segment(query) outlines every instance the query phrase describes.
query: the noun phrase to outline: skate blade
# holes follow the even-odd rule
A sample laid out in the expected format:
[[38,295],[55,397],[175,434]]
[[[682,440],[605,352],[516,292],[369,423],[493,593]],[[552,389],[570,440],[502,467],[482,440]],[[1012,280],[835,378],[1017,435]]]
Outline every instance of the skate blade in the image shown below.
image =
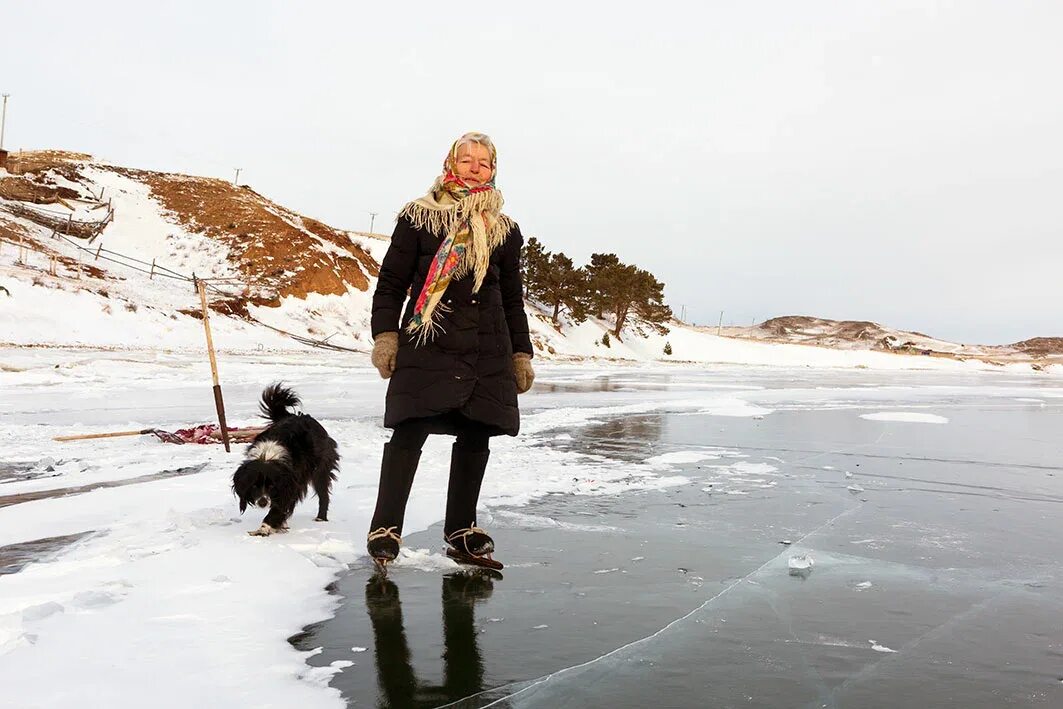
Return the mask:
[[388,565],[394,560],[379,558],[373,558],[372,560],[374,567],[374,575],[384,577],[382,578],[387,578],[388,574]]
[[450,547],[448,547],[446,551],[447,556],[459,563],[491,570],[498,571],[505,567],[502,563],[491,558],[491,555],[478,556],[472,555]]

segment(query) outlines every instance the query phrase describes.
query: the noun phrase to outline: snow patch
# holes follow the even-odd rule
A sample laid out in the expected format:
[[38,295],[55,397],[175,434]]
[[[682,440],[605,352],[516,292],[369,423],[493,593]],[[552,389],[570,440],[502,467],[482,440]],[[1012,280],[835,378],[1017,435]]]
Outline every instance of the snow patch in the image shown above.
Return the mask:
[[948,418],[938,415],[914,412],[901,412],[882,412],[867,414],[861,414],[860,418],[867,420],[878,421],[915,423],[946,424],[949,420]]

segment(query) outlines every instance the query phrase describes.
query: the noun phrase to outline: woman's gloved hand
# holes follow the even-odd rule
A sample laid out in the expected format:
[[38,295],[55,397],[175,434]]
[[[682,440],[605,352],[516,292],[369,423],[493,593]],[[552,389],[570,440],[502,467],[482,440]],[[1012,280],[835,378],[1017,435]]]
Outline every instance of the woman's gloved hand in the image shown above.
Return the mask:
[[382,378],[387,379],[391,377],[395,369],[398,346],[398,332],[391,331],[378,334],[375,338],[371,358],[372,363]]
[[517,388],[517,392],[520,394],[527,392],[531,387],[535,378],[534,371],[531,362],[531,355],[523,352],[513,353],[513,365]]

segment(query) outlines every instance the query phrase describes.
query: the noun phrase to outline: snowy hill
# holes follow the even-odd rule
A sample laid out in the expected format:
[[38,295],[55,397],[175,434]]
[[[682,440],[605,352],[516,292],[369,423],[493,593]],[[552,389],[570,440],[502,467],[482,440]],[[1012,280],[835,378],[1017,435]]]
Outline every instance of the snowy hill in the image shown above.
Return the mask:
[[369,289],[379,267],[371,249],[382,252],[387,243],[336,229],[294,213],[244,187],[237,187],[221,180],[123,168],[95,161],[84,154],[46,152],[29,154],[20,175],[0,175],[0,279],[11,295],[0,300],[0,341],[10,344],[185,349],[202,347],[203,335],[192,277],[212,279],[211,307],[219,315],[212,320],[220,349],[294,349],[301,345],[270,327],[311,339],[322,339],[336,333],[351,349],[366,350]]
[[[387,237],[337,229],[296,213],[245,187],[217,179],[127,168],[75,153],[43,151],[25,154],[13,174],[0,172],[0,286],[0,345],[201,351],[204,340],[192,278],[209,279],[215,345],[222,351],[303,350],[311,344],[365,353],[370,348],[369,309],[379,263],[387,249]],[[889,331],[868,322],[870,336],[848,337],[822,323],[769,321],[759,328],[717,336],[715,331],[674,322],[663,332],[633,322],[619,338],[605,338],[613,323],[592,319],[580,324],[551,322],[548,309],[529,302],[533,339],[541,357],[567,360],[596,359],[904,369],[915,368],[966,368],[1061,369],[1060,358],[1038,341],[1009,353],[966,348]],[[881,346],[891,338],[901,347]]]
[[1026,362],[1037,368],[1063,363],[1063,337],[1039,337],[1008,345],[991,345],[963,344],[946,341],[917,332],[901,330],[866,321],[839,321],[806,316],[784,316],[770,319],[753,327],[722,327],[722,334],[727,336],[762,341],[810,345],[846,350],[871,350],[904,354],[961,359],[975,359],[998,364]]

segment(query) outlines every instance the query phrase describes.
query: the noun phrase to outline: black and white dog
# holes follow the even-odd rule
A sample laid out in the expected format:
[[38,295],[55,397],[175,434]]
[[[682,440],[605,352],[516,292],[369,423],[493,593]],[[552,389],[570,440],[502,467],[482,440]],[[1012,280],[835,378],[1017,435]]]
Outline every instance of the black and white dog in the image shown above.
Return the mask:
[[277,383],[264,389],[260,406],[262,415],[272,423],[254,438],[244,460],[233,475],[232,490],[238,498],[241,514],[250,505],[270,509],[259,528],[248,533],[253,536],[267,536],[275,532],[288,530],[287,522],[297,505],[305,496],[311,484],[318,498],[318,514],[315,521],[327,521],[331,483],[336,479],[339,457],[336,444],[319,422],[309,415],[292,413],[289,409],[301,403],[299,397],[289,388]]

